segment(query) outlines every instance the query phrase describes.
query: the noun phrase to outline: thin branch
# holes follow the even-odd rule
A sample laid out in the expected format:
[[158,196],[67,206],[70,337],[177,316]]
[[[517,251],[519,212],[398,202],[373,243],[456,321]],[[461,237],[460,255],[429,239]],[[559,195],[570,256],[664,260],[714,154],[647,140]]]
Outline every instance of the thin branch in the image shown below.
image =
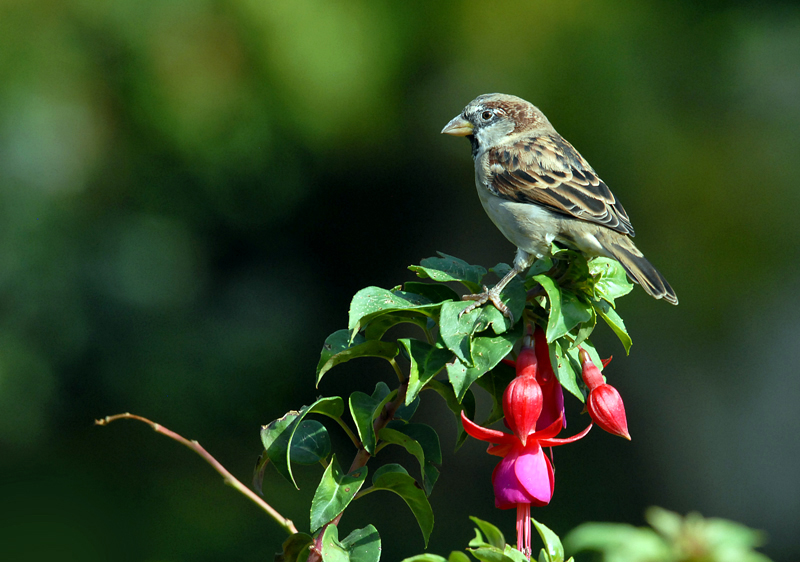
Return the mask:
[[229,485],[250,499],[266,512],[282,527],[290,534],[294,534],[298,532],[292,521],[284,517],[255,493],[238,480],[196,441],[186,439],[180,435],[162,426],[143,417],[128,413],[124,413],[95,420],[95,425],[105,426],[114,421],[121,419],[128,419],[140,421],[151,426],[153,430],[182,444],[194,451],[210,464],[223,478],[225,483]]

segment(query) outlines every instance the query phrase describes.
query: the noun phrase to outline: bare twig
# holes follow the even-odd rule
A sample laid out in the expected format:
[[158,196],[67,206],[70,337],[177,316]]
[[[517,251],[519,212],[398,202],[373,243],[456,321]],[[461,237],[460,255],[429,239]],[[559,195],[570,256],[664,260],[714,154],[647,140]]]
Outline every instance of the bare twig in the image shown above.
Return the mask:
[[128,419],[140,421],[151,426],[153,430],[182,444],[194,451],[210,464],[224,479],[225,484],[229,485],[250,499],[266,512],[282,527],[290,534],[294,534],[298,532],[292,521],[284,517],[255,493],[237,479],[195,440],[188,440],[176,433],[162,426],[143,417],[128,413],[124,413],[95,420],[95,425],[105,426],[114,421],[121,419]]

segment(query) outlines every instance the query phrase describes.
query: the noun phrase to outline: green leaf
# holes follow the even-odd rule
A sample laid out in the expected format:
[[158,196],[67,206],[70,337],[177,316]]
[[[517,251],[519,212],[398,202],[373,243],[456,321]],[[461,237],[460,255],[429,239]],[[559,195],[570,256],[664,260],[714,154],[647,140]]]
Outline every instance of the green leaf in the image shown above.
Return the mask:
[[351,415],[355,423],[360,440],[366,451],[371,455],[375,455],[376,437],[374,431],[373,423],[377,409],[381,403],[381,401],[359,391],[352,393],[349,399],[349,406]]
[[409,383],[405,403],[410,404],[427,383],[442,370],[453,355],[451,351],[427,343],[419,340],[406,338],[397,340],[407,353],[410,360]]
[[544,544],[544,548],[543,551],[547,562],[564,562],[564,549],[558,536],[553,531],[543,524],[532,518],[532,521]]
[[387,464],[378,469],[373,477],[373,489],[378,490],[386,490],[394,492],[402,498],[412,511],[419,525],[426,547],[433,528],[434,518],[432,510],[424,491],[419,487],[414,479],[398,464]]
[[463,552],[459,551],[452,551],[448,557],[447,562],[471,562],[470,558]]
[[764,544],[764,534],[735,522],[718,518],[704,518],[699,513],[691,512],[685,516],[657,507],[649,507],[644,514],[648,522],[661,536],[665,541],[676,549],[685,553],[690,547],[706,554],[707,559],[717,562],[768,562],[768,557],[751,549]]
[[389,360],[393,359],[400,350],[395,343],[372,340],[366,340],[364,336],[358,335],[350,342],[350,331],[342,329],[335,332],[328,337],[324,343],[317,369],[317,375],[316,384],[318,385],[325,373],[332,368],[337,365],[358,357],[379,357]]
[[338,527],[335,525],[330,525],[325,528],[322,540],[321,547],[321,554],[323,562],[349,562],[349,556],[346,550],[338,539]]
[[442,463],[441,450],[438,435],[433,428],[425,424],[409,424],[397,421],[391,421],[388,426],[381,431],[380,437],[390,443],[401,445],[411,454],[416,457],[420,465],[423,485],[426,495],[430,495],[434,485],[439,476],[439,470],[433,465]]
[[474,549],[469,549],[473,556],[477,559],[484,562],[514,562],[514,560],[505,554],[503,550],[496,547],[488,546],[490,547],[482,547]]
[[[401,562],[450,562],[441,556],[430,553],[426,553],[418,555],[403,559]],[[466,562],[470,562],[468,558]]]
[[402,323],[418,325],[423,331],[427,329],[429,318],[413,312],[399,312],[397,313],[389,313],[378,316],[369,322],[364,329],[364,337],[368,340],[380,340],[390,328]]
[[679,538],[684,526],[684,518],[677,513],[658,507],[649,507],[645,513],[645,517],[648,523],[655,530],[670,541],[674,541]]
[[504,549],[504,555],[510,559],[514,562],[529,562],[527,557],[521,552],[510,545],[506,545]]
[[563,290],[551,279],[545,275],[538,275],[533,278],[542,285],[548,297],[549,309],[546,336],[549,343],[565,335],[579,324],[590,321],[592,317],[591,306],[580,299],[571,290]]
[[463,410],[469,419],[474,419],[475,411],[475,398],[471,391],[468,391],[461,401],[458,400],[452,386],[443,382],[434,379],[428,382],[427,387],[436,392],[445,400],[447,406],[455,416],[455,421],[457,428],[458,436],[456,440],[455,450],[458,450],[468,436],[462,425],[460,415]]
[[[376,439],[373,422],[379,416],[386,404],[396,396],[397,390],[391,391],[386,383],[380,381],[376,385],[371,397],[359,391],[354,392],[351,396],[349,402],[351,415],[355,423],[359,437],[366,450],[371,454],[375,454]],[[413,410],[409,412],[413,414]]]
[[381,543],[377,530],[371,525],[354,531],[340,542],[338,538],[338,527],[330,524],[324,531],[321,548],[322,560],[326,562],[378,562],[381,554]]
[[590,307],[590,319],[580,324],[576,333],[575,338],[571,347],[575,347],[579,345],[589,337],[593,331],[596,325],[597,316],[593,307]]
[[472,336],[478,327],[478,319],[481,315],[481,309],[475,309],[461,316],[461,312],[472,304],[468,302],[459,301],[457,302],[447,302],[442,304],[439,324],[440,336],[447,348],[451,350],[462,363],[470,367],[474,365],[471,353]]
[[562,387],[578,398],[582,403],[585,399],[578,383],[578,379],[581,372],[579,363],[576,371],[576,365],[570,360],[568,352],[564,350],[564,346],[569,346],[569,342],[565,339],[562,339],[549,344],[550,358],[557,378]]
[[460,300],[459,295],[452,289],[446,285],[429,283],[415,282],[406,282],[403,286],[405,291],[421,295],[435,303],[443,302],[449,300]]
[[342,546],[349,552],[349,558],[350,562],[377,562],[380,560],[381,548],[381,543],[380,538],[376,529],[372,524],[366,527],[352,531],[345,539],[341,541]]
[[534,276],[533,279],[540,284],[547,294],[549,312],[548,317],[548,323],[546,331],[546,338],[548,343],[552,342],[567,333],[561,311],[561,291],[557,284],[548,276],[543,274]]
[[435,317],[441,304],[437,303],[432,303],[426,298],[417,294],[394,290],[388,290],[377,287],[368,287],[357,292],[353,298],[350,306],[348,328],[350,332],[350,337],[354,339],[359,330],[374,319],[384,314],[400,312],[400,311],[411,312],[424,316]]
[[584,523],[568,533],[564,541],[565,548],[572,553],[587,550],[592,550],[602,552],[605,560],[612,561],[638,562],[665,561],[672,561],[677,560],[676,555],[658,534],[648,528],[637,528],[631,525],[610,523]]
[[504,536],[498,528],[490,523],[473,516],[470,516],[470,520],[474,522],[486,536],[487,543],[497,548],[504,549],[506,544]]
[[527,280],[533,278],[537,275],[550,271],[553,267],[554,263],[552,257],[547,257],[535,261],[528,270],[526,274],[526,287],[529,288],[528,285]]
[[415,423],[411,423],[403,424],[392,421],[390,426],[417,441],[422,448],[426,461],[438,464],[442,464],[442,457],[439,436],[435,429],[427,424]]
[[452,385],[458,399],[461,400],[473,382],[497,365],[510,351],[518,340],[522,337],[523,323],[519,322],[513,330],[494,337],[474,337],[472,345],[472,354],[474,362],[474,367],[469,367],[465,365],[457,358],[446,365],[448,378]]
[[479,528],[474,528],[475,537],[469,541],[468,546],[472,548],[487,547],[492,546],[488,543],[487,543],[483,536]]
[[412,418],[418,407],[420,403],[419,397],[416,397],[412,402],[407,404],[405,403],[397,408],[395,412],[395,419],[403,420],[407,422]]
[[291,460],[299,464],[309,465],[314,464],[327,457],[331,451],[331,444],[330,437],[325,427],[318,420],[304,420],[300,424],[295,433],[291,448]]
[[620,340],[628,355],[632,341],[625,327],[623,320],[619,315],[607,302],[594,300],[593,306],[598,315],[605,321]]
[[593,311],[592,306],[580,298],[573,292],[565,289],[562,293],[562,313],[564,325],[569,332],[580,324],[590,321],[593,315]]
[[[467,301],[451,301],[442,304],[439,322],[440,336],[447,347],[452,350],[463,363],[472,366],[473,361],[471,357],[470,338],[475,334],[491,328],[496,335],[504,333],[513,327],[512,321],[507,318],[494,306],[490,304],[482,306],[462,315],[463,311],[474,303]],[[508,285],[501,294],[501,300],[510,310],[516,319],[520,318],[525,305],[526,294],[522,281],[515,278]]]
[[275,562],[305,562],[309,552],[308,547],[314,542],[312,537],[305,533],[294,533],[282,543],[282,552],[275,555]]
[[411,437],[397,430],[389,427],[386,427],[379,432],[379,438],[387,443],[399,445],[406,449],[407,452],[416,458],[419,464],[421,472],[424,472],[425,462],[425,457],[421,445]]
[[350,474],[344,473],[334,455],[324,473],[312,500],[310,516],[310,528],[312,533],[316,531],[339,515],[352,500],[363,484],[367,476],[367,467],[363,467]]
[[342,415],[344,407],[341,397],[331,397],[329,398],[321,398],[309,406],[304,406],[299,412],[293,411],[263,427],[260,433],[261,438],[270,460],[279,472],[297,488],[291,469],[291,456],[292,444],[296,433],[305,416],[312,413],[322,414],[337,420]]
[[586,257],[581,253],[571,250],[559,250],[558,259],[567,262],[567,269],[563,277],[562,283],[566,286],[571,286],[580,292],[586,292],[591,290],[591,286],[594,281],[590,274],[589,267]]
[[389,401],[390,395],[393,396],[397,391],[391,391],[386,383],[379,381],[376,385],[372,395],[373,399],[380,401],[385,405]]
[[268,458],[279,473],[297,487],[290,470],[291,464],[287,459],[290,449],[292,430],[296,427],[296,423],[299,417],[299,412],[289,412],[282,417],[269,423],[268,425],[262,427],[261,436]]
[[470,292],[475,293],[481,291],[481,282],[487,270],[480,266],[470,264],[460,259],[437,251],[440,257],[434,257],[423,259],[419,266],[413,265],[408,268],[422,278],[429,278],[435,281],[442,282],[456,281],[462,283]]
[[598,299],[602,299],[606,301],[613,307],[615,306],[615,299],[625,295],[633,290],[633,284],[629,281],[624,269],[619,262],[613,259],[604,257],[596,257],[589,262],[589,269],[590,273],[594,279],[594,297]]

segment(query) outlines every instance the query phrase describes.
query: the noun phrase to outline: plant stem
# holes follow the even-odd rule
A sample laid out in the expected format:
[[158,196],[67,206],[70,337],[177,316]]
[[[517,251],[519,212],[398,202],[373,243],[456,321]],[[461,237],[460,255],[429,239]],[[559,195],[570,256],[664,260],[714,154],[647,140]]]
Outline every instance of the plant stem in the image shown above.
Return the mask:
[[[373,422],[373,429],[376,435],[393,419],[396,412],[404,403],[408,387],[408,379],[401,376],[401,383],[398,389],[396,398],[385,405],[381,413]],[[340,514],[320,529],[314,543],[311,547],[311,552],[306,562],[322,562],[322,540],[325,530],[328,525],[338,525],[343,513]],[[361,444],[347,473],[350,473],[366,465],[371,456]]]
[[[405,380],[406,382],[406,378],[400,367],[394,359],[393,358],[389,360],[389,361],[394,369],[398,377],[399,381],[402,385]],[[406,388],[407,386],[407,381],[406,383]]]
[[105,426],[114,421],[121,419],[128,419],[140,421],[151,426],[153,430],[182,444],[194,451],[210,464],[224,479],[225,484],[229,485],[247,497],[267,513],[282,527],[290,534],[294,534],[298,532],[292,521],[284,517],[255,493],[237,479],[195,440],[188,440],[180,435],[162,426],[143,417],[127,413],[104,417],[103,419],[95,420],[95,425]]
[[351,440],[356,447],[358,448],[362,446],[361,442],[347,425],[341,417],[332,417],[342,428]]

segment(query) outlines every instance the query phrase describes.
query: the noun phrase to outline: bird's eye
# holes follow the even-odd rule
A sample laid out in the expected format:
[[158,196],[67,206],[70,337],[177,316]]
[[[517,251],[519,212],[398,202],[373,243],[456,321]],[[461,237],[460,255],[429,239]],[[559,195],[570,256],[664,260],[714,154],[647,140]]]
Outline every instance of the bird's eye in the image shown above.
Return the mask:
[[484,121],[490,121],[494,114],[493,113],[493,112],[487,110],[482,113],[481,116]]

